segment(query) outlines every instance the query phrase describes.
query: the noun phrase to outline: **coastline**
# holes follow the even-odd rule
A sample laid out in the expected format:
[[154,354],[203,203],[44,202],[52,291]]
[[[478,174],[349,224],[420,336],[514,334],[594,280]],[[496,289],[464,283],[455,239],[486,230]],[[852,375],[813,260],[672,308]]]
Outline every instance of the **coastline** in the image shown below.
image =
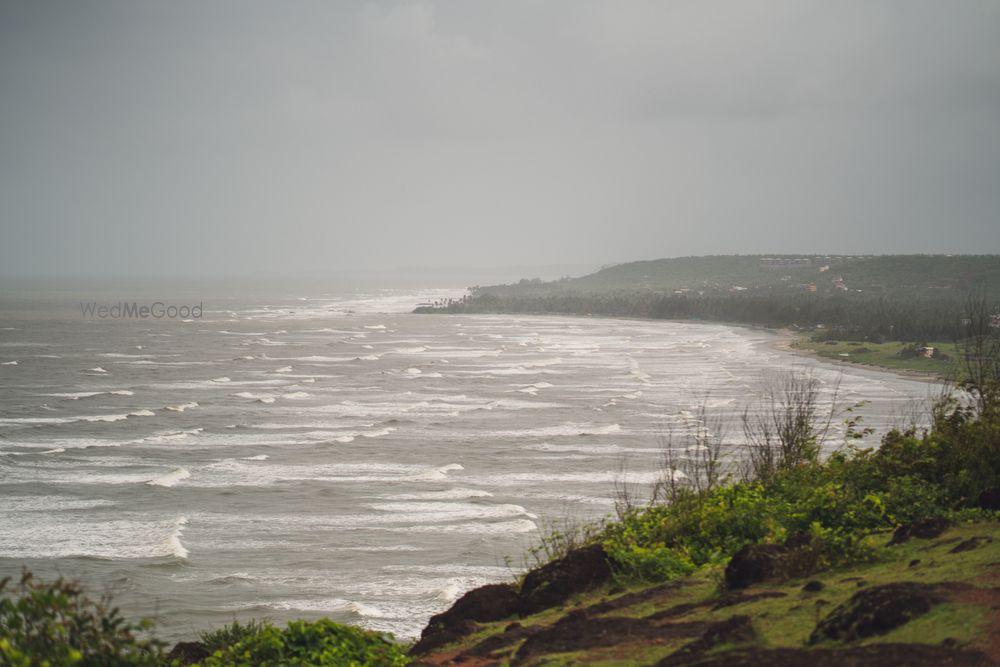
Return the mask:
[[436,313],[411,311],[410,314],[425,315],[504,315],[527,316],[612,319],[627,321],[693,323],[725,326],[758,331],[765,331],[781,338],[763,344],[774,350],[812,359],[835,368],[847,366],[853,368],[890,374],[902,379],[924,382],[930,384],[947,384],[948,379],[936,373],[925,371],[893,368],[844,360],[839,360],[821,356],[813,351],[792,347],[801,337],[799,333],[787,328],[728,321],[690,319],[658,318],[548,312],[529,312],[523,313],[509,312],[464,312],[452,313],[444,312]]
[[835,367],[845,366],[858,369],[876,371],[891,374],[903,379],[918,381],[930,384],[946,384],[949,380],[937,374],[925,371],[902,369],[898,369],[846,360],[837,360],[819,355],[813,351],[794,347],[794,343],[800,339],[799,334],[788,329],[768,329],[782,338],[768,342],[767,346],[772,349],[804,357],[811,358],[819,362]]

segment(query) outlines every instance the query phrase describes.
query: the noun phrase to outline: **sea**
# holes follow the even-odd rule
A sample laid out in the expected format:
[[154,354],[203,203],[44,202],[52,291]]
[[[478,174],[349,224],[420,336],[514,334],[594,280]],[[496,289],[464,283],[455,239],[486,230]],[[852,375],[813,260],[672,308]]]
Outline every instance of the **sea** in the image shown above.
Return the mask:
[[474,586],[516,578],[543,531],[600,520],[614,512],[616,491],[626,486],[642,495],[663,477],[664,448],[693,457],[691,436],[711,426],[733,456],[741,449],[740,415],[781,372],[809,373],[820,385],[822,406],[838,405],[824,448],[845,447],[847,407],[877,431],[859,444],[878,445],[878,432],[913,421],[940,390],[934,385],[879,371],[834,365],[774,348],[774,332],[708,323],[555,316],[411,314],[416,305],[462,296],[464,288],[295,288],[198,295],[196,290],[169,298],[144,295],[137,305],[177,307],[172,317],[101,317],[87,305],[112,307],[133,293],[126,289],[87,293],[71,289],[6,290],[0,296],[0,576],[18,577],[24,567],[40,576],[77,578],[94,594],[110,593],[127,616],[153,618],[158,636],[172,642],[237,619],[330,618],[411,639],[429,619]]

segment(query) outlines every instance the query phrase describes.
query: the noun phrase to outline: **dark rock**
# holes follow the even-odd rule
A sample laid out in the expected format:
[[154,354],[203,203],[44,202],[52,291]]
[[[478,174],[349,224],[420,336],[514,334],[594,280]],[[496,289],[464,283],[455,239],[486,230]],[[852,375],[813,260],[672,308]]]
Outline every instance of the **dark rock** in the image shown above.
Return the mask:
[[523,615],[529,615],[562,604],[572,596],[590,590],[611,580],[612,572],[607,560],[607,556],[602,546],[595,544],[571,551],[563,558],[556,560],[528,573],[521,587],[519,612]]
[[825,586],[822,581],[813,580],[806,583],[802,588],[803,591],[808,592],[818,592],[823,590]]
[[488,622],[501,620],[516,614],[519,604],[519,596],[514,587],[508,584],[491,584],[471,590],[458,599],[450,609],[444,613],[451,615],[478,622]]
[[207,646],[200,642],[179,642],[173,648],[167,656],[167,664],[173,664],[176,660],[176,664],[184,666],[196,664],[209,657],[212,653]]
[[955,554],[976,549],[982,545],[994,541],[989,537],[983,537],[975,536],[961,542],[949,551],[949,553]]
[[886,667],[892,665],[905,665],[909,667],[988,667],[996,664],[985,654],[972,650],[960,650],[948,647],[918,644],[886,644],[834,649],[752,648],[703,654],[685,654],[682,649],[658,663],[658,667],[758,667],[763,664],[772,667],[858,667]]
[[770,579],[784,579],[809,575],[817,569],[817,553],[806,545],[792,539],[788,543],[782,545],[770,544],[747,544],[732,557],[725,571],[725,586],[730,589],[740,589]]
[[889,543],[891,545],[901,544],[912,538],[925,539],[932,539],[938,537],[946,530],[953,525],[953,522],[943,517],[932,517],[915,523],[901,525],[895,531],[892,538]]
[[921,563],[922,561],[919,559],[914,559],[909,562],[908,567],[911,568],[915,567]]
[[519,596],[513,587],[507,584],[492,584],[469,591],[455,602],[450,609],[431,618],[417,643],[411,650],[411,654],[418,655],[452,642],[475,630],[477,626],[474,622],[489,622],[503,619],[516,614],[519,604]]
[[479,627],[476,623],[468,620],[456,620],[436,623],[433,616],[431,620],[425,627],[420,638],[409,651],[410,656],[419,656],[457,641],[477,631]]
[[591,649],[635,642],[695,637],[703,633],[709,624],[703,621],[681,622],[661,625],[646,619],[619,617],[592,617],[581,611],[575,611],[561,618],[558,622],[531,635],[517,651],[513,664],[522,664],[540,655]]
[[725,570],[724,576],[725,584],[728,589],[741,589],[777,576],[782,570],[781,564],[788,551],[784,545],[766,544],[747,544],[736,553],[731,559]]
[[1000,510],[1000,487],[992,487],[981,492],[977,498],[976,507],[986,510],[995,511]]
[[856,593],[846,602],[837,607],[817,625],[810,638],[810,643],[814,644],[825,640],[852,641],[884,634],[928,612],[936,605],[944,601],[944,597],[934,585],[911,582],[900,582],[873,587]]

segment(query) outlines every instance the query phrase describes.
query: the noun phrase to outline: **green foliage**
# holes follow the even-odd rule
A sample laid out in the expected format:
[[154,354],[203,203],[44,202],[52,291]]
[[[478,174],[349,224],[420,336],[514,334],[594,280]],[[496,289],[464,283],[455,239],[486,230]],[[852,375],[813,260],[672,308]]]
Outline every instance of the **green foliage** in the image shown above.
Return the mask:
[[543,519],[535,543],[528,548],[524,558],[525,566],[529,568],[536,567],[561,558],[571,551],[600,540],[604,529],[603,523],[597,522],[589,522],[575,521],[570,518],[563,518],[558,520]]
[[213,652],[227,647],[254,636],[271,627],[268,622],[253,619],[243,624],[236,620],[231,623],[210,631],[203,631],[198,634],[199,640],[208,650]]
[[220,649],[201,663],[205,667],[235,667],[378,666],[392,667],[405,665],[408,661],[404,648],[379,634],[354,627],[337,624],[326,618],[314,622],[292,621],[284,630],[271,626],[263,626],[230,646]]
[[996,410],[964,407],[949,399],[937,404],[931,429],[923,433],[890,431],[876,451],[849,446],[823,462],[811,461],[783,469],[763,480],[748,481],[700,492],[690,490],[680,493],[672,503],[630,510],[605,529],[605,545],[622,577],[643,581],[667,580],[686,573],[685,567],[724,561],[745,544],[759,542],[781,543],[791,538],[804,545],[800,556],[817,569],[847,565],[877,557],[871,536],[929,516],[944,515],[960,518],[983,513],[970,508],[982,490],[1000,486],[1000,419]]
[[141,638],[139,634],[151,629],[151,622],[127,623],[107,595],[96,601],[86,596],[79,584],[61,579],[48,583],[35,580],[26,570],[18,586],[11,588],[9,578],[0,582],[0,664],[16,667],[26,667],[34,665],[96,667],[159,665],[162,657],[162,644],[154,640]]
[[615,576],[619,582],[628,584],[661,582],[687,575],[696,569],[695,565],[676,550],[661,546],[647,548],[635,546],[626,549],[614,548],[608,553],[615,565]]

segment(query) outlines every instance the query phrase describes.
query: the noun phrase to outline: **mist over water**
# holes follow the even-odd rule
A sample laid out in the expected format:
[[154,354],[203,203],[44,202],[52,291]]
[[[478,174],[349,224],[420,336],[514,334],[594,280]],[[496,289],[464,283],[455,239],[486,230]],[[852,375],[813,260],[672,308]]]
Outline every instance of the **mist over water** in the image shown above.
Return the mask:
[[[304,290],[205,300],[202,319],[135,320],[83,318],[72,298],[62,293],[47,300],[5,299],[0,308],[0,575],[16,575],[25,564],[38,573],[80,577],[92,590],[112,589],[128,615],[156,617],[160,636],[173,641],[237,618],[267,617],[275,621],[324,616],[412,638],[427,620],[471,587],[511,577],[545,517],[597,518],[610,512],[616,478],[648,485],[656,480],[660,433],[695,429],[698,407],[734,418],[774,369],[809,369],[844,406],[864,401],[865,424],[882,431],[935,391],[932,385],[874,371],[837,368],[772,349],[770,333],[711,324],[533,316],[442,316],[409,314],[418,303],[462,294],[462,289],[341,291]],[[843,444],[843,433],[835,427],[828,446]],[[739,442],[738,424],[732,420],[728,441]]]

